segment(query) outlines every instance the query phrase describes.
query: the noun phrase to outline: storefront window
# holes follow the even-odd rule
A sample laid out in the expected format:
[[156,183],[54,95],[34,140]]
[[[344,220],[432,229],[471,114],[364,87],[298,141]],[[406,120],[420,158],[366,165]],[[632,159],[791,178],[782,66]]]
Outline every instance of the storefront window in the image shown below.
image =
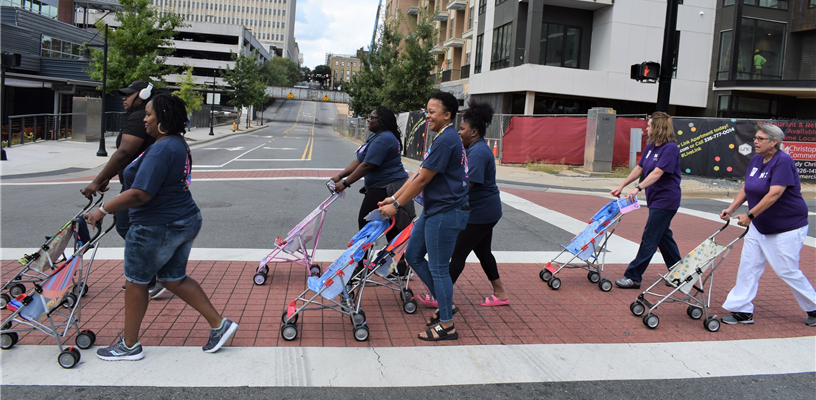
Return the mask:
[[732,31],[721,32],[718,62],[719,62],[717,76],[717,80],[728,80],[730,79],[729,75],[732,51]]

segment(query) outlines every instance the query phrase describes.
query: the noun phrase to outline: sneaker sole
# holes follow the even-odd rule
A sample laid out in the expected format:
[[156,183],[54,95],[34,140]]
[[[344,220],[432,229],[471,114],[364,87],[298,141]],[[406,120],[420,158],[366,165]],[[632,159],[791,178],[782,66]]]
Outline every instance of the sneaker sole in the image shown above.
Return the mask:
[[109,361],[136,361],[141,360],[145,357],[143,352],[135,355],[121,356],[104,356],[97,354],[98,358],[102,360]]
[[150,298],[153,299],[154,299],[163,294],[168,290],[166,288],[162,288],[161,290],[154,294],[150,295]]
[[233,322],[221,339],[213,348],[208,350],[204,350],[205,353],[213,353],[219,350],[231,337],[237,329],[238,324]]
[[753,324],[754,322],[753,320],[747,321],[737,321],[731,322],[724,320],[722,320],[722,322],[729,325],[746,324]]

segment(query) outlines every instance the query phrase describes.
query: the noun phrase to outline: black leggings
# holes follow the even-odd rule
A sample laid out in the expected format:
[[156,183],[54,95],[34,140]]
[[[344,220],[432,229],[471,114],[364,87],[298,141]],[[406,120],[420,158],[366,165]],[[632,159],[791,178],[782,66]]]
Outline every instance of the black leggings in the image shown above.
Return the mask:
[[467,224],[466,228],[459,233],[450,264],[450,276],[454,284],[463,271],[465,266],[465,262],[467,257],[471,251],[475,253],[487,277],[491,282],[500,279],[496,261],[491,249],[493,229],[498,221],[486,224]]

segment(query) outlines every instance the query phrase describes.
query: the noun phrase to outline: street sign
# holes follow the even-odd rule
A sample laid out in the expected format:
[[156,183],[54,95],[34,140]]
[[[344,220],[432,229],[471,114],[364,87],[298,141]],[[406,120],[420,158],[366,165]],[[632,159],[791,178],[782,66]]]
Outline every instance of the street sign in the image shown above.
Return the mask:
[[287,96],[289,98],[287,99],[292,99],[294,98],[294,94],[290,92]]
[[329,101],[329,97],[326,95],[324,95],[323,100],[324,102],[328,102]]

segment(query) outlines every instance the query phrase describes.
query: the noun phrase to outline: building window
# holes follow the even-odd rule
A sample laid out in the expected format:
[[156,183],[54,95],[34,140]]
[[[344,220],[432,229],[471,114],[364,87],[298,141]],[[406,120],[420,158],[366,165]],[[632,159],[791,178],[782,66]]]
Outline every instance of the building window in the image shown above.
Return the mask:
[[512,33],[512,23],[509,23],[494,29],[493,35],[491,61],[490,69],[495,70],[505,68],[511,66],[510,60]]
[[503,3],[507,0],[496,0],[495,3],[495,5],[498,5]]
[[542,26],[539,50],[539,64],[543,65],[572,68],[580,68],[580,61],[581,28],[573,27],[548,23],[543,23]]
[[479,0],[479,4],[478,13],[481,14],[485,13],[487,0]]
[[474,68],[474,75],[481,72],[483,53],[483,34],[477,36],[476,43],[475,53]]
[[42,35],[41,40],[41,57],[68,58],[78,59],[80,56],[81,45],[67,41],[54,38],[46,35]]
[[809,0],[809,2],[808,7],[811,8],[816,8],[816,0]]
[[[472,29],[473,19],[473,12],[474,8],[472,5],[469,9],[468,14],[468,23],[467,30]],[[816,0],[811,0],[812,2],[816,2]]]
[[730,80],[730,75],[729,77],[732,51],[732,31],[721,31],[719,52],[718,63],[719,61],[717,77],[717,80]]
[[788,10],[788,0],[744,0],[744,4],[754,6],[766,8],[778,9],[783,10]]
[[738,64],[737,79],[781,79],[782,67],[784,56],[784,43],[786,24],[750,18],[742,18],[740,41],[738,48]]

